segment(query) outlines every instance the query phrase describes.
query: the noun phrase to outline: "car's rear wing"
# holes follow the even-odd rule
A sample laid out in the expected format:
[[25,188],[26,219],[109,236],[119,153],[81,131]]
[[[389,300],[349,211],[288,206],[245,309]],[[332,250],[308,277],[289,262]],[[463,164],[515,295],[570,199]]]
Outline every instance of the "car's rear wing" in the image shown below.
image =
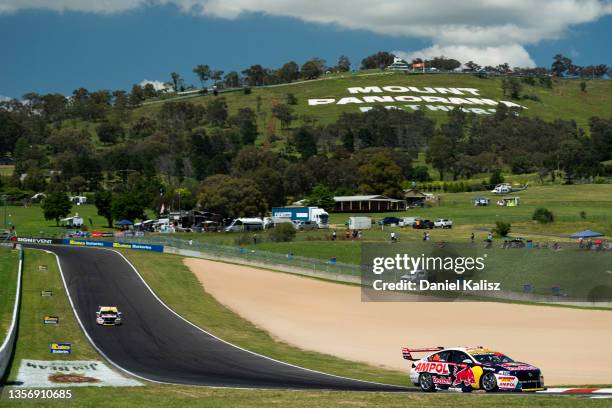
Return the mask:
[[402,350],[402,354],[404,359],[414,361],[418,358],[414,358],[411,353],[418,352],[430,352],[439,351],[444,349],[444,347],[440,346],[436,346],[438,347],[418,348],[411,348],[403,347]]

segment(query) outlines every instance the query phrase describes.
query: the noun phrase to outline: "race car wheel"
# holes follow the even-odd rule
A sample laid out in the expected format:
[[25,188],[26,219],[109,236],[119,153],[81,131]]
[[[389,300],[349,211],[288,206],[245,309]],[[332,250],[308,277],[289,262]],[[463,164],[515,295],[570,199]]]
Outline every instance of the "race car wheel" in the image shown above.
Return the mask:
[[487,392],[493,392],[498,390],[498,387],[495,375],[491,372],[486,372],[481,378],[481,383],[482,389],[486,391]]
[[435,390],[435,386],[433,382],[433,380],[430,374],[428,373],[421,373],[419,377],[419,385],[422,391],[427,392],[434,392]]

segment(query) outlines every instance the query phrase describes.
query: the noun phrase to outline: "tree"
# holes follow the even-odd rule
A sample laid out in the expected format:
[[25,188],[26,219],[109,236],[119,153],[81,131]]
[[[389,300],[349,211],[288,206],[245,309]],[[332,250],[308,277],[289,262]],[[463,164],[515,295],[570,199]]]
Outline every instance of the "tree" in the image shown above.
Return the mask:
[[306,127],[302,127],[293,134],[292,143],[300,154],[303,160],[307,159],[312,156],[316,155],[317,151],[317,145],[315,137],[312,130]]
[[514,77],[504,77],[502,81],[502,88],[504,95],[511,97],[513,99],[520,99],[520,94],[522,90],[522,85],[518,78]]
[[193,69],[193,73],[195,73],[201,83],[201,87],[205,89],[205,84],[211,77],[211,71],[209,66],[204,64],[199,64]]
[[143,94],[144,98],[153,98],[158,96],[158,95],[157,91],[152,83],[147,83],[143,88]]
[[499,184],[504,183],[504,178],[502,174],[500,169],[495,169],[492,173],[489,180],[489,184],[492,186],[495,186]]
[[58,226],[60,218],[65,218],[70,212],[72,207],[72,203],[69,198],[67,194],[62,192],[52,192],[45,198],[41,206],[45,220],[55,220]]
[[242,71],[246,78],[246,82],[251,86],[259,86],[264,84],[264,80],[266,76],[266,71],[260,64],[256,64]]
[[549,210],[545,208],[541,207],[538,207],[534,212],[532,218],[532,220],[536,221],[542,224],[546,224],[554,222],[554,214]]
[[572,60],[566,57],[561,54],[558,54],[553,57],[553,62],[551,66],[551,69],[554,74],[559,77],[563,76],[565,72],[567,72],[572,64]]
[[212,99],[207,105],[206,110],[206,118],[208,122],[214,126],[223,126],[226,122],[228,115],[227,105],[224,98]]
[[114,144],[120,139],[124,138],[124,132],[123,128],[119,125],[108,122],[103,122],[97,127],[96,132],[99,139],[101,143],[106,144]]
[[297,105],[298,101],[294,93],[287,93],[286,96],[286,101],[288,105]]
[[479,71],[482,67],[478,64],[472,61],[468,61],[465,65],[466,68],[470,71],[475,72]]
[[235,71],[231,71],[225,75],[224,80],[225,87],[230,88],[236,88],[240,86],[240,79],[239,74]]
[[277,70],[276,74],[282,82],[287,83],[291,82],[299,78],[300,73],[298,64],[293,61],[285,63],[282,67]]
[[112,229],[113,225],[113,221],[112,208],[113,196],[110,191],[100,191],[95,193],[94,200],[94,204],[97,209],[97,214],[103,217],[107,220],[107,226]]
[[442,182],[444,179],[444,175],[452,162],[452,157],[453,155],[449,147],[452,143],[448,137],[439,134],[434,136],[430,142],[426,154],[426,161],[432,165],[439,173],[439,177]]
[[180,79],[181,78],[179,74],[175,72],[173,72],[170,74],[173,85],[175,92],[178,92],[179,89]]
[[511,228],[511,224],[507,222],[501,221],[496,221],[496,225],[494,229],[493,230],[494,234],[499,237],[506,237],[510,232]]
[[319,61],[313,59],[306,62],[302,65],[301,69],[301,73],[302,77],[308,80],[316,79],[323,74],[323,70],[321,65]]
[[144,209],[146,208],[146,204],[140,195],[129,192],[113,197],[111,205],[111,212],[113,219],[119,220],[126,219],[133,222],[138,219],[145,220],[146,216],[144,213]]
[[240,108],[236,115],[231,116],[228,121],[233,125],[238,126],[240,133],[242,145],[249,145],[253,144],[258,135],[256,119],[256,114],[252,109],[247,107],[248,108]]
[[351,64],[349,59],[346,55],[341,55],[338,60],[337,66],[336,67],[339,72],[346,72],[350,71]]
[[379,52],[371,55],[362,59],[361,64],[361,70],[370,69],[383,69],[393,63],[395,56],[394,54],[384,51]]
[[251,179],[231,177],[230,176],[218,174],[207,178],[203,181],[200,194],[198,196],[198,201],[202,208],[221,214],[225,217],[235,218],[238,217],[262,215],[268,210],[268,206],[261,192]]
[[283,104],[275,104],[272,109],[272,115],[278,119],[281,123],[281,128],[285,129],[289,127],[294,118],[293,113],[293,109],[289,105]]
[[213,70],[210,75],[210,79],[214,81],[215,83],[219,81],[223,78],[223,75],[224,71],[222,70]]
[[335,205],[334,195],[327,186],[321,184],[317,184],[313,189],[310,195],[306,196],[306,200],[309,206],[314,206],[322,208],[328,211],[332,211]]
[[365,194],[382,194],[394,198],[402,197],[402,187],[401,189],[402,173],[401,168],[397,165],[390,155],[381,152],[371,156],[368,161],[359,167],[359,190]]

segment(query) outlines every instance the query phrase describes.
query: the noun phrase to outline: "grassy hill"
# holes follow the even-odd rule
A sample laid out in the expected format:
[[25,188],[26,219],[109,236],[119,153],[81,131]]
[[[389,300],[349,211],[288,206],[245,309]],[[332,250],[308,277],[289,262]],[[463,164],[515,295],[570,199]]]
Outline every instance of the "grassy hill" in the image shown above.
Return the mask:
[[[497,100],[511,100],[503,95],[501,78],[483,78],[471,75],[429,74],[409,75],[401,73],[368,73],[364,74],[349,74],[314,80],[252,89],[252,94],[246,95],[240,90],[224,93],[231,114],[241,108],[248,107],[257,112],[260,129],[267,132],[278,131],[281,125],[271,117],[271,107],[277,103],[285,103],[287,93],[293,93],[299,102],[294,106],[295,114],[300,118],[294,125],[302,123],[301,117],[306,114],[320,124],[332,123],[342,112],[359,112],[359,106],[374,106],[370,103],[338,105],[334,104],[313,106],[308,106],[308,98],[339,98],[351,96],[378,95],[406,95],[401,93],[384,92],[380,94],[350,94],[347,88],[352,87],[378,86],[433,87],[475,88],[479,90],[479,97]],[[541,101],[523,99],[515,102],[528,108],[523,114],[551,121],[558,118],[565,119],[573,119],[586,130],[589,118],[593,116],[608,117],[612,116],[612,81],[594,80],[586,80],[587,85],[586,92],[580,91],[580,81],[563,79],[554,79],[552,89],[541,86],[523,85],[522,95],[536,95]],[[134,117],[151,115],[158,111],[164,101],[154,101],[134,111]],[[186,98],[177,98],[172,100],[186,100],[199,104],[205,104],[215,96],[205,95]],[[444,112],[431,112],[426,110],[427,115],[437,120],[443,120],[446,116]],[[383,105],[404,106],[408,103],[396,102]],[[408,95],[427,95],[412,92]],[[431,96],[450,96],[433,94]]]

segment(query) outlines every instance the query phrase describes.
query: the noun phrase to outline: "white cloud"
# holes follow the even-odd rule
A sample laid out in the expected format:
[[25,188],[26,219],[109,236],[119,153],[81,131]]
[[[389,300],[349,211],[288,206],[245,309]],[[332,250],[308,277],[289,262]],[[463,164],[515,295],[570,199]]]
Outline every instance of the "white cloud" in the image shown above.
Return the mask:
[[471,60],[482,66],[492,65],[493,66],[506,62],[512,67],[534,67],[535,63],[524,48],[520,45],[516,44],[511,45],[491,46],[453,45],[444,46],[436,45],[417,51],[394,51],[393,53],[409,62],[414,58],[421,58],[430,59],[436,57],[443,56],[456,59],[460,62],[465,63]]
[[150,5],[173,4],[183,12],[227,19],[235,19],[245,14],[258,13],[275,16],[293,17],[307,22],[332,25],[340,28],[366,30],[380,34],[402,37],[428,38],[438,48],[458,53],[470,50],[477,52],[479,57],[486,58],[487,50],[495,54],[501,51],[510,51],[514,60],[532,63],[523,46],[544,40],[562,37],[571,26],[594,21],[612,12],[612,0],[468,0],[464,1],[448,0],[411,1],[401,0],[384,0],[376,2],[368,0],[141,0],[0,0],[0,12],[11,12],[23,9],[41,8],[59,11],[70,10],[99,13],[115,13]]
[[3,95],[0,95],[0,102],[6,102],[11,100],[14,99]]
[[146,79],[142,81],[141,80],[140,85],[143,86],[143,87],[148,84],[152,84],[154,88],[156,91],[163,90],[169,87],[169,86],[164,83],[164,82],[156,80],[148,80]]

